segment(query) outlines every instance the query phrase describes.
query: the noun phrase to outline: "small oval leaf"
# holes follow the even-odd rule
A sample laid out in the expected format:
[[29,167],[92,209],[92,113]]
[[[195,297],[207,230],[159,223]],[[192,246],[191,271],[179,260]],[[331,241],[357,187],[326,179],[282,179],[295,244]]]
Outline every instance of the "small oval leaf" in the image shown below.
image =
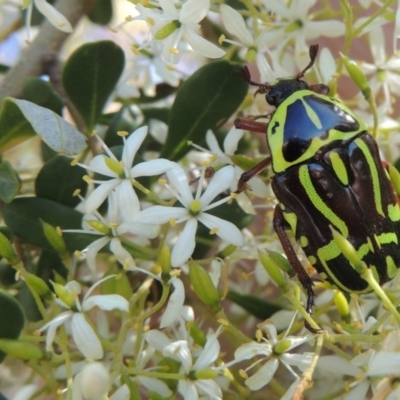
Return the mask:
[[183,83],[178,91],[170,113],[169,128],[167,140],[160,157],[176,161],[183,157],[191,148],[187,142],[192,141],[198,144],[203,144],[207,129],[214,129],[224,123],[240,105],[248,91],[248,84],[240,79],[237,75],[237,66],[224,60],[210,63],[201,68]]
[[83,119],[87,128],[87,132],[91,132],[101,116],[102,111],[105,104],[113,90],[123,70],[125,62],[125,57],[122,49],[113,42],[109,41],[100,41],[98,42],[86,44],[80,47],[71,55],[66,64],[63,71],[63,83],[68,96],[76,107]]
[[8,161],[3,161],[0,165],[0,199],[6,203],[10,203],[18,193],[21,186],[21,180],[19,176]]
[[[22,309],[20,305],[17,300],[6,292],[0,289],[0,321],[4,321],[0,325],[0,339],[17,339],[19,336],[24,326],[25,321],[25,317]],[[0,351],[0,362],[2,362],[6,355],[4,352]]]
[[3,151],[37,134],[41,137],[46,144],[56,151],[68,155],[73,155],[77,154],[86,148],[86,137],[81,133],[72,125],[52,111],[25,100],[10,98],[4,98],[3,105],[0,114],[0,151]]
[[74,191],[79,189],[81,194],[85,196],[87,187],[87,183],[83,181],[83,177],[86,173],[86,171],[78,166],[72,166],[70,158],[63,156],[56,156],[48,161],[41,169],[36,179],[35,184],[36,196],[52,200],[70,207],[75,207],[81,201],[78,196],[73,196]]

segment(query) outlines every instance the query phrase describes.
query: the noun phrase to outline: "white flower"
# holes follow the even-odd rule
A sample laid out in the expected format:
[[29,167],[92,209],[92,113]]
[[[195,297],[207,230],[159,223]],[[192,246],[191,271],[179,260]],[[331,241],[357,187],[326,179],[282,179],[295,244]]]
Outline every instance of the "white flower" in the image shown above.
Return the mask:
[[[204,348],[198,351],[192,348],[191,342],[184,340],[171,341],[164,333],[156,330],[150,331],[145,334],[146,341],[166,357],[171,358],[177,361],[181,364],[180,372],[188,376],[188,379],[180,379],[178,385],[178,390],[184,399],[197,399],[202,395],[206,396],[211,399],[222,399],[222,392],[220,387],[213,379],[217,376],[217,371],[214,366],[214,363],[220,354],[220,345],[217,338],[220,332],[220,328],[216,332],[212,332],[207,335],[207,340]],[[193,379],[197,372],[202,371],[207,369],[215,369],[208,379]],[[192,362],[194,357],[196,357],[196,361]]]
[[236,362],[259,356],[264,357],[250,366],[249,369],[263,360],[268,360],[255,374],[246,379],[245,384],[252,390],[258,390],[269,383],[276,371],[279,365],[279,360],[286,367],[293,376],[298,377],[291,366],[296,366],[303,371],[311,364],[313,353],[293,354],[287,352],[313,338],[309,335],[302,337],[293,337],[289,336],[282,339],[278,339],[276,328],[267,321],[257,326],[267,333],[269,340],[262,337],[260,342],[251,342],[240,346],[235,352],[234,358]]
[[138,213],[134,219],[134,222],[157,225],[169,222],[174,224],[184,222],[186,223],[173,248],[171,255],[171,263],[173,267],[178,267],[187,261],[192,254],[195,247],[195,235],[199,221],[224,240],[237,246],[243,245],[243,237],[240,231],[234,224],[205,212],[229,200],[229,197],[223,199],[214,203],[210,203],[215,197],[230,187],[234,177],[234,168],[231,166],[227,166],[217,171],[210,181],[206,190],[201,194],[202,187],[204,183],[204,169],[203,171],[195,197],[193,197],[185,171],[178,166],[166,172],[172,188],[170,189],[183,207],[153,206]]
[[277,15],[277,19],[270,22],[271,28],[267,30],[263,37],[269,46],[278,45],[280,48],[292,40],[295,42],[295,48],[296,60],[302,65],[304,60],[302,58],[308,58],[308,47],[306,43],[307,40],[315,40],[322,36],[329,37],[338,37],[344,35],[345,31],[345,26],[343,22],[338,20],[328,20],[314,21],[310,20],[310,9],[316,4],[316,0],[291,1],[287,7],[287,3],[274,0],[263,0],[263,4],[267,9]]
[[[78,349],[86,358],[96,360],[101,359],[104,355],[102,346],[100,341],[93,329],[87,320],[85,313],[96,306],[105,311],[117,309],[125,312],[129,312],[129,302],[121,296],[116,294],[106,295],[97,295],[89,296],[96,287],[105,280],[115,276],[111,275],[97,282],[88,290],[83,299],[81,305],[77,296],[81,293],[81,287],[79,283],[75,281],[68,282],[61,292],[61,297],[57,301],[65,308],[69,308],[73,307],[76,311],[71,310],[62,313],[39,329],[39,333],[47,330],[46,343],[46,350],[51,351],[57,328],[68,321],[71,325],[71,334]],[[71,304],[72,299],[76,299],[73,305],[67,305],[65,301]],[[57,293],[57,284],[53,284]]]
[[205,57],[212,58],[219,58],[223,56],[225,52],[199,35],[200,27],[199,22],[203,20],[209,10],[210,4],[209,0],[189,0],[183,3],[180,9],[176,8],[172,0],[160,0],[159,3],[162,10],[156,10],[144,7],[140,4],[135,5],[137,9],[144,18],[149,24],[155,39],[163,42],[163,57],[166,62],[171,64],[175,64],[179,62],[180,42],[186,43],[197,53]]
[[[369,33],[369,40],[373,59],[373,63],[361,63],[360,66],[364,73],[371,76],[369,80],[369,85],[374,96],[378,97],[380,91],[382,91],[384,99],[381,105],[383,108],[382,112],[384,115],[386,110],[390,115],[392,112],[392,95],[400,96],[400,72],[400,58],[398,54],[394,54],[390,57],[386,57],[385,44],[385,37],[382,27],[378,27]],[[362,102],[365,103],[365,101],[362,97]]]
[[132,167],[135,156],[138,150],[146,136],[148,131],[148,127],[144,126],[133,132],[127,139],[123,136],[124,144],[121,161],[119,161],[102,140],[98,136],[97,138],[107,154],[95,156],[90,162],[88,166],[77,164],[84,168],[111,178],[112,179],[101,181],[93,181],[99,185],[89,196],[86,201],[86,213],[92,214],[114,190],[115,198],[122,217],[123,221],[129,224],[135,214],[140,211],[140,205],[138,197],[132,186],[131,180],[141,176],[150,176],[162,174],[176,164],[166,159],[159,159],[142,162]]
[[28,39],[30,41],[30,33],[29,33],[31,21],[33,3],[37,9],[44,15],[53,26],[62,31],[68,33],[72,33],[73,29],[71,25],[64,15],[58,12],[55,7],[54,7],[49,3],[45,0],[32,0],[28,7],[27,14],[26,19],[27,17]]
[[[222,4],[220,8],[221,14],[221,18],[225,27],[229,33],[237,38],[240,42],[228,39],[224,39],[224,42],[230,43],[237,46],[239,48],[243,47],[247,49],[246,53],[244,57],[248,62],[252,62],[255,59],[258,68],[260,72],[262,81],[271,81],[279,77],[286,76],[287,72],[281,67],[274,54],[269,51],[268,46],[268,40],[265,40],[265,36],[268,30],[267,31],[263,25],[260,26],[260,32],[257,32],[253,35],[247,27],[244,19],[241,14],[230,6]],[[267,52],[273,60],[274,66],[274,73],[265,58],[264,52]]]

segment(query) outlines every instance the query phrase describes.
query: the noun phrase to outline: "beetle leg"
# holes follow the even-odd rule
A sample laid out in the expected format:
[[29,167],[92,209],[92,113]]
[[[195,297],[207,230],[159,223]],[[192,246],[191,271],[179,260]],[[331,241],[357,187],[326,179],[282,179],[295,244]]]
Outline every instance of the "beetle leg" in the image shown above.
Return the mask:
[[[308,314],[312,314],[312,308],[314,304],[314,300],[315,294],[312,288],[314,284],[312,280],[305,270],[300,262],[294,249],[285,231],[285,221],[281,207],[278,204],[275,208],[273,220],[273,226],[278,236],[289,262],[296,273],[298,277],[300,282],[306,291],[307,293],[307,297],[306,310]],[[314,331],[306,322],[307,329]]]
[[[268,123],[258,122],[253,117],[251,118],[237,118],[234,122],[234,124],[237,129],[241,129],[266,134]],[[259,118],[264,117],[266,116],[259,116]]]
[[267,158],[263,160],[247,171],[242,174],[238,182],[238,187],[235,193],[240,193],[245,190],[247,186],[247,182],[253,177],[258,174],[268,166],[271,162],[271,157],[267,157]]

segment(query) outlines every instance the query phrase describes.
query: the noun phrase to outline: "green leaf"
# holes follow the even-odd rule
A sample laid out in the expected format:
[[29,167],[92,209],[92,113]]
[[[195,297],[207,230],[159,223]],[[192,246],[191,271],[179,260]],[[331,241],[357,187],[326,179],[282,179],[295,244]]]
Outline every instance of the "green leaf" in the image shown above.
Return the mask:
[[56,91],[55,91],[50,83],[40,78],[35,77],[25,79],[23,85],[23,95],[24,99],[51,110],[61,116],[64,105],[62,100]]
[[[0,325],[0,338],[5,339],[17,339],[19,336],[24,326],[25,321],[25,317],[22,309],[20,305],[17,300],[6,292],[0,289],[0,321],[4,321]],[[2,362],[6,356],[5,352],[0,351],[0,362]]]
[[78,189],[80,190],[82,195],[85,195],[87,188],[87,183],[83,181],[83,177],[86,173],[85,169],[78,166],[71,166],[71,159],[64,156],[56,156],[50,160],[43,166],[36,179],[35,184],[36,196],[52,200],[70,207],[74,207],[78,205],[80,201],[79,196],[73,196],[74,191]]
[[177,93],[175,101],[171,110],[168,135],[165,146],[160,156],[175,161],[181,159],[191,148],[186,141],[193,141],[198,144],[202,144],[208,129],[215,129],[226,121],[240,105],[248,91],[248,84],[240,79],[236,74],[238,66],[223,60],[210,63],[201,68],[182,84]]
[[111,0],[97,0],[94,6],[88,15],[89,19],[94,23],[101,25],[108,25],[111,21],[113,13],[112,3]]
[[0,165],[0,198],[3,202],[7,203],[11,202],[18,193],[20,189],[21,185],[21,180],[19,176],[8,161],[3,161]]
[[[5,205],[3,212],[3,216],[6,223],[13,233],[22,240],[35,246],[54,252],[54,250],[45,237],[40,219],[56,227],[58,226],[62,229],[81,229],[82,220],[83,214],[73,209],[50,200],[36,197],[27,197],[25,198],[17,198],[10,203]],[[70,233],[72,234],[65,233],[63,236],[67,246],[68,251],[72,252],[76,250],[81,250],[96,239],[96,235],[82,234]]]
[[238,293],[234,291],[228,291],[226,298],[245,309],[248,312],[254,316],[262,320],[268,319],[275,313],[285,308],[282,307],[274,303],[268,302],[257,297],[250,295],[243,295]]
[[79,48],[71,55],[66,64],[63,71],[63,83],[66,91],[69,97],[81,115],[86,125],[87,132],[91,133],[94,127],[101,117],[101,113],[105,104],[112,92],[123,70],[125,62],[125,57],[122,49],[113,42],[109,41],[101,41],[93,43],[85,44]]
[[52,111],[25,100],[21,100],[8,97],[4,99],[0,115],[0,152],[22,142],[36,134],[40,135],[44,142],[54,150],[69,155],[75,155],[82,151],[86,146],[86,137],[73,126]]

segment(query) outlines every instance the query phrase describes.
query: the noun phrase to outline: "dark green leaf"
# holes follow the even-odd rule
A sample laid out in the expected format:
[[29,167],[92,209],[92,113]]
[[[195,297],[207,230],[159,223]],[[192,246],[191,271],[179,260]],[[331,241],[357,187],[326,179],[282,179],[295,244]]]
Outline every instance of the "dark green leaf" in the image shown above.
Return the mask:
[[56,156],[49,161],[43,166],[36,179],[35,184],[36,196],[55,201],[70,207],[74,207],[79,204],[80,200],[77,196],[72,196],[75,190],[80,189],[82,195],[85,195],[87,188],[86,182],[82,179],[86,172],[84,169],[78,166],[71,166],[71,159],[64,156]]
[[7,203],[11,202],[18,193],[20,189],[21,185],[21,179],[8,161],[3,161],[0,165],[0,198],[3,202]]
[[1,392],[0,394],[0,400],[8,400]]
[[108,25],[110,22],[112,17],[113,11],[112,4],[111,0],[97,0],[94,6],[88,15],[89,19],[94,23],[101,25]]
[[274,313],[283,309],[283,307],[274,303],[268,302],[257,297],[249,295],[243,295],[238,293],[234,291],[228,291],[227,298],[244,309],[251,314],[260,319],[263,320],[270,318]]
[[[19,336],[24,326],[25,321],[25,317],[22,309],[20,305],[17,300],[6,292],[0,289],[0,321],[3,321],[0,324],[0,339],[17,339]],[[0,351],[0,362],[3,361],[6,355],[4,352]]]
[[82,151],[86,146],[86,137],[70,124],[51,110],[37,105],[28,101],[11,98],[5,98],[0,113],[0,151],[2,151],[16,145],[37,134],[54,150],[69,155],[75,155]]
[[85,44],[79,48],[71,55],[66,64],[63,71],[63,83],[66,91],[69,97],[81,115],[86,125],[87,131],[91,132],[101,116],[101,113],[105,104],[112,92],[123,70],[125,59],[122,49],[113,42],[109,41],[101,41],[93,43]]
[[55,276],[54,272],[61,276],[65,279],[67,279],[68,270],[65,266],[60,257],[57,253],[46,251],[45,250],[41,253],[37,267],[37,271],[36,274],[46,282],[49,282],[50,279],[54,281],[55,280]]
[[[40,219],[54,226],[58,226],[62,229],[81,229],[81,224],[83,215],[79,212],[66,206],[62,205],[50,200],[36,197],[30,197],[26,198],[18,198],[4,207],[3,214],[5,222],[14,234],[24,241],[33,245],[51,251],[55,251],[45,237]],[[69,233],[65,233],[63,236],[69,251],[81,250],[96,239],[96,235]]]
[[24,311],[27,320],[34,322],[41,321],[42,317],[34,298],[30,290],[25,282],[22,282],[20,289],[18,293],[17,297]]
[[61,116],[64,104],[62,100],[56,91],[55,91],[50,83],[39,78],[35,77],[36,78],[28,78],[24,81],[23,90],[23,95],[24,99],[51,110]]
[[208,129],[215,129],[226,121],[240,105],[249,89],[247,83],[241,80],[236,74],[238,66],[225,61],[217,61],[206,65],[201,68],[182,84],[178,92],[170,114],[168,137],[164,148],[160,156],[175,161],[183,157],[191,148],[187,142],[192,141],[201,145]]

